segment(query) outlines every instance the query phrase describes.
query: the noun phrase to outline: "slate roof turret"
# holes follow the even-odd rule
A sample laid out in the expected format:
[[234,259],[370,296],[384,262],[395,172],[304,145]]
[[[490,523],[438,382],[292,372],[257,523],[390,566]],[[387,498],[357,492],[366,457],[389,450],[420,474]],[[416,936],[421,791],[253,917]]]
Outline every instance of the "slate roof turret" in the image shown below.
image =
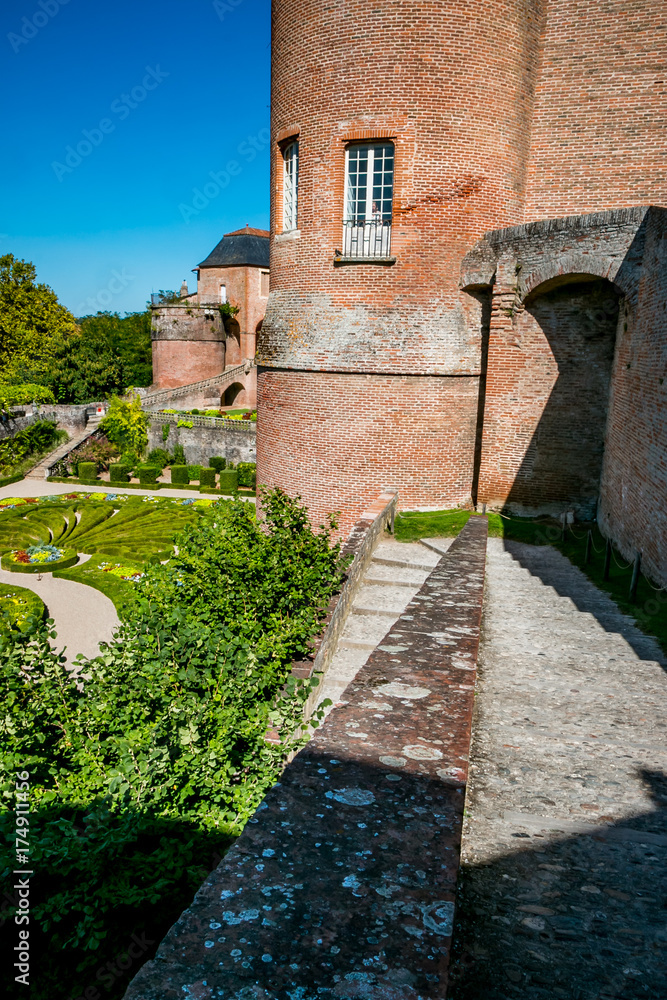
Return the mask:
[[269,232],[264,230],[252,228],[247,225],[245,228],[226,234],[204,261],[199,264],[197,268],[247,266],[269,268]]

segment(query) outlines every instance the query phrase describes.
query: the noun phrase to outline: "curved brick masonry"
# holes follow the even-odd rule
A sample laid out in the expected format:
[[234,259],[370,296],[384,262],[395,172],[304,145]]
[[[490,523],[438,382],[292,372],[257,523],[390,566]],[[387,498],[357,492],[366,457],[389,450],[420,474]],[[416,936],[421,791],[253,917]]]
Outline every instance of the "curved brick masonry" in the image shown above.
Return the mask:
[[278,1000],[315,995],[339,1000],[383,996],[395,1000],[442,999],[446,989],[459,852],[484,581],[487,519],[473,516],[394,627],[346,691],[347,702],[334,710],[308,746],[293,760],[217,870],[208,877],[192,904],[163,941],[154,960],[146,964],[130,985],[125,1000],[169,1000],[248,997]]

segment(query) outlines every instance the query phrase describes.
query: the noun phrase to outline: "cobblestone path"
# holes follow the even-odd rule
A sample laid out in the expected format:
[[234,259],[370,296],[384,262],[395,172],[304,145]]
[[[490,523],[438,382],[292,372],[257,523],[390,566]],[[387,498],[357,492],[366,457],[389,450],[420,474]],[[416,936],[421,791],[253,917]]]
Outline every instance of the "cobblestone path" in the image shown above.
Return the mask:
[[667,998],[667,676],[661,650],[556,550],[491,539],[479,671],[457,928],[455,934],[449,1000],[630,1000]]

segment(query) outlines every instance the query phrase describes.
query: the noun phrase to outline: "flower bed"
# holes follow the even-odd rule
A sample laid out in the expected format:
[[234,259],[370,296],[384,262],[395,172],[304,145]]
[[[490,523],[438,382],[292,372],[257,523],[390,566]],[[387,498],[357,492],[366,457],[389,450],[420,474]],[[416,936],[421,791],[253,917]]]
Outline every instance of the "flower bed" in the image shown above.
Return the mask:
[[14,631],[29,632],[40,622],[44,619],[46,611],[43,601],[31,591],[24,588],[0,584],[0,639]]
[[2,568],[7,571],[23,573],[35,573],[48,572],[73,566],[78,560],[78,553],[73,549],[59,547],[44,543],[38,544],[19,549],[13,549],[3,555],[1,559]]

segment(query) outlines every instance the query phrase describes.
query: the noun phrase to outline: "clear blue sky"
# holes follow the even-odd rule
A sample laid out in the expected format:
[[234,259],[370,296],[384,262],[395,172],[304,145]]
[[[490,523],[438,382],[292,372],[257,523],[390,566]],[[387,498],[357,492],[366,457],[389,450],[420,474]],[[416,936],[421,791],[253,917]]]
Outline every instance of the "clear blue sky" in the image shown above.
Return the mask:
[[[22,0],[3,4],[0,70],[6,107],[0,142],[0,251],[34,261],[39,279],[51,285],[63,303],[77,315],[105,308],[122,312],[141,309],[152,290],[178,287],[185,276],[193,288],[191,269],[207,255],[224,233],[246,225],[268,228],[269,177],[268,165],[270,2],[266,0]],[[224,168],[235,160],[231,175]]]

